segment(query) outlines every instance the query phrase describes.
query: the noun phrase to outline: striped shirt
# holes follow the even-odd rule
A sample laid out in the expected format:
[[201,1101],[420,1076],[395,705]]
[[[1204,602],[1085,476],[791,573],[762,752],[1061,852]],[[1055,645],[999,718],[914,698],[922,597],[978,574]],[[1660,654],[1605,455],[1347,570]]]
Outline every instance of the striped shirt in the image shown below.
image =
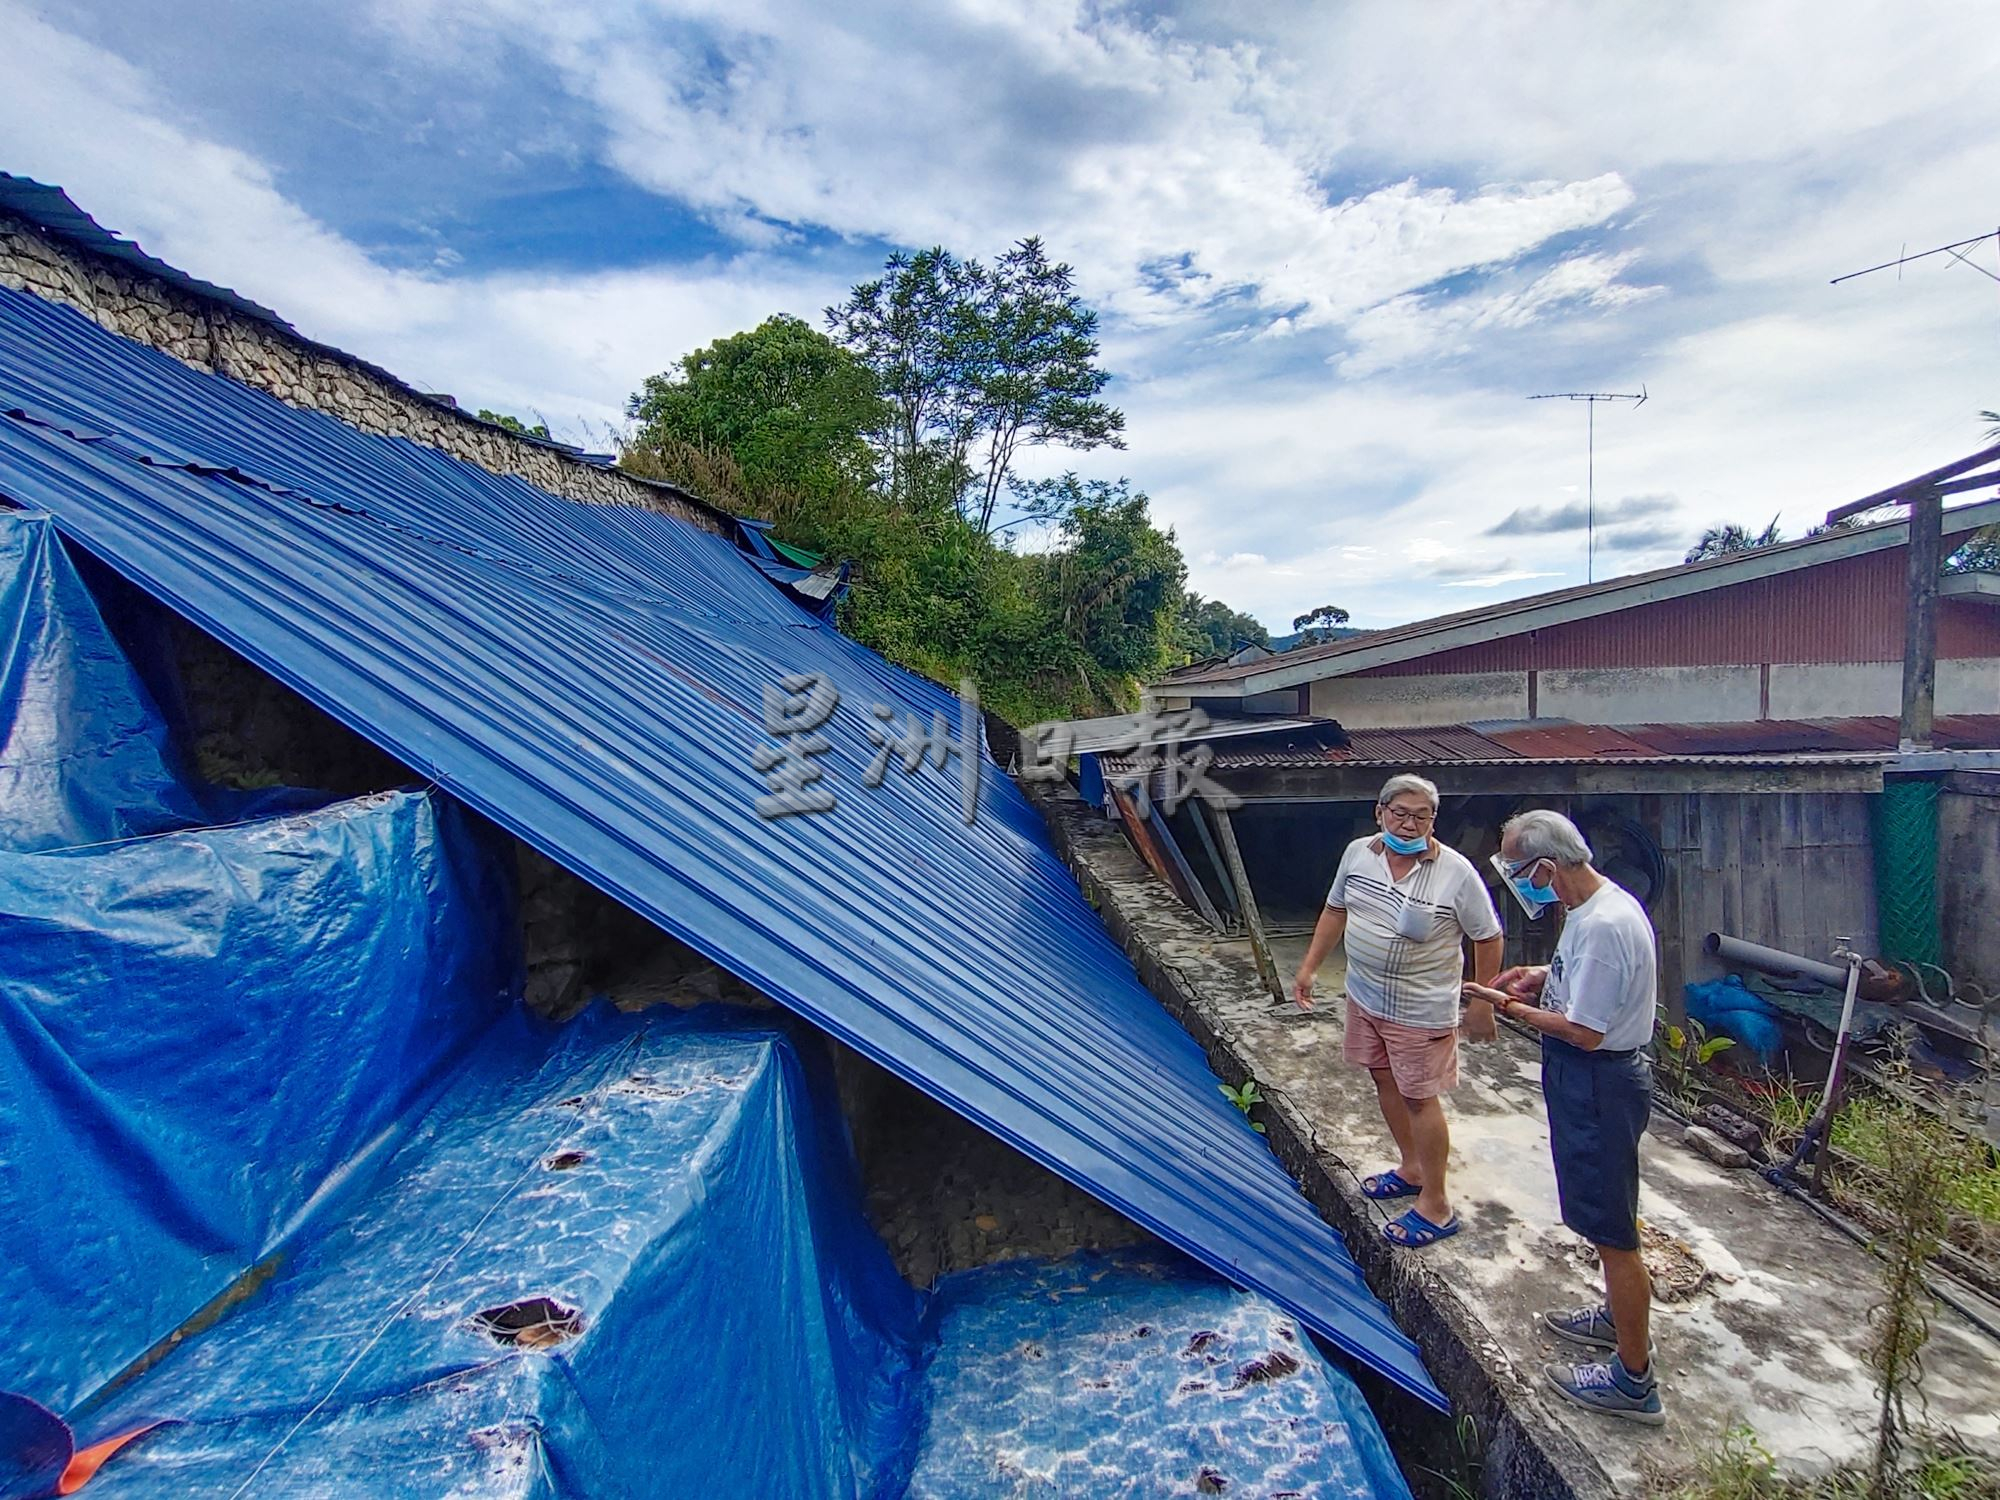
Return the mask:
[[1448,1029],[1458,1024],[1464,968],[1460,939],[1484,940],[1500,936],[1502,928],[1488,890],[1470,861],[1435,838],[1400,881],[1393,878],[1383,843],[1379,837],[1355,840],[1345,851],[1326,904],[1346,911],[1347,994],[1356,1004],[1380,1019],[1426,1029]]

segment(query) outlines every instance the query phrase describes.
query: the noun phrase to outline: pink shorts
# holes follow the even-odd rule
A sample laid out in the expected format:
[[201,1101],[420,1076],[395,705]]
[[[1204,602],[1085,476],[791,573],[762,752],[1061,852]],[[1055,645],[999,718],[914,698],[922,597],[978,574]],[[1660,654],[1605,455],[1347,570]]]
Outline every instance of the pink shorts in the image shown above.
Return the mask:
[[1345,1060],[1372,1070],[1388,1069],[1400,1094],[1407,1099],[1433,1098],[1450,1091],[1458,1082],[1457,1028],[1435,1029],[1418,1027],[1379,1018],[1362,1008],[1350,997],[1347,1003],[1343,1047]]

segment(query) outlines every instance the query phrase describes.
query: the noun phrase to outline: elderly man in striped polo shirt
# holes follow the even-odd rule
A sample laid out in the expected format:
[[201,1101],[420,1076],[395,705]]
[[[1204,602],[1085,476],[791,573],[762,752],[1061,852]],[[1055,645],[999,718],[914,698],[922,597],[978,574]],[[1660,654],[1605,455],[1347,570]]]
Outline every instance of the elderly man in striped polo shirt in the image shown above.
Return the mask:
[[1371,1072],[1385,1121],[1401,1157],[1397,1167],[1363,1179],[1363,1192],[1376,1201],[1415,1198],[1412,1207],[1382,1227],[1384,1238],[1395,1245],[1419,1249],[1459,1231],[1445,1183],[1450,1133],[1440,1097],[1458,1082],[1457,1045],[1461,1026],[1471,1040],[1490,1040],[1496,1032],[1491,1004],[1474,999],[1461,1017],[1462,939],[1472,940],[1474,982],[1488,986],[1499,971],[1503,945],[1501,924],[1485,884],[1468,859],[1433,836],[1439,798],[1436,785],[1417,775],[1398,775],[1385,783],[1375,808],[1378,835],[1353,841],[1345,852],[1294,985],[1295,1002],[1310,1010],[1314,975],[1334,946],[1346,942],[1347,971],[1344,1057]]

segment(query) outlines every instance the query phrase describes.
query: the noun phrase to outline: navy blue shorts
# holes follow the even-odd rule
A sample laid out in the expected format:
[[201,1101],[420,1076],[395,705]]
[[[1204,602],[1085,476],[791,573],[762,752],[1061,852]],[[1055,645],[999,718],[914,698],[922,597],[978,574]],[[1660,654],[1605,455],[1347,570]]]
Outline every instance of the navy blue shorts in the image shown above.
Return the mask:
[[1638,1250],[1639,1144],[1652,1108],[1651,1068],[1643,1050],[1614,1054],[1582,1050],[1552,1038],[1543,1038],[1543,1084],[1562,1219],[1565,1224],[1593,1244],[1623,1250]]

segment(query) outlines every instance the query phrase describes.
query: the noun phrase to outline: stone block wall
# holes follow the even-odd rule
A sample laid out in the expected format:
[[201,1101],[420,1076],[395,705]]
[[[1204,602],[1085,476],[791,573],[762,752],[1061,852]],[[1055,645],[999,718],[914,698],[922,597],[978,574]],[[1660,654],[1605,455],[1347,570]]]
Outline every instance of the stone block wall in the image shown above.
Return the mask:
[[528,442],[421,393],[372,366],[234,309],[147,276],[138,268],[61,240],[12,215],[0,213],[0,284],[75,308],[106,329],[157,349],[197,369],[226,376],[273,395],[293,406],[325,412],[368,434],[408,438],[497,474],[515,475],[557,496],[580,502],[635,505],[673,515],[710,531],[723,532],[726,518],[692,496]]

